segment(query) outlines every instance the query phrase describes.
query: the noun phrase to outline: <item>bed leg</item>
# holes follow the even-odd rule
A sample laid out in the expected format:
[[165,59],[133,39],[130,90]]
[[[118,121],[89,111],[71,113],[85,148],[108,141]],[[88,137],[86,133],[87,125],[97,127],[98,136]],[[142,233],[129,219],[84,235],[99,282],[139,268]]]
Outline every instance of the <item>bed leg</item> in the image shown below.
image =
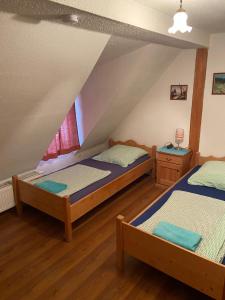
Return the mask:
[[122,272],[123,270],[124,272],[124,255],[123,230],[123,224],[124,218],[122,215],[118,215],[116,221],[116,258],[116,262],[118,270]]
[[222,294],[221,297],[220,297],[216,300],[225,300],[225,280],[224,283]]
[[152,177],[155,181],[156,175],[156,156],[157,146],[155,145],[153,146],[152,147],[152,154],[151,156],[153,160],[153,166],[152,173]]
[[221,292],[221,295],[217,297],[216,296],[216,300],[225,300],[225,279],[224,282],[223,288]]
[[72,240],[72,230],[71,213],[71,209],[69,199],[69,197],[67,196],[64,197],[65,201],[65,222],[64,220],[65,228],[65,239],[68,243],[69,242]]
[[152,175],[151,173],[152,177],[152,178],[155,182],[156,176],[156,169],[155,162],[152,170]]
[[18,177],[16,176],[12,176],[13,191],[15,203],[16,204],[16,208],[18,216],[22,216],[23,209],[23,205],[21,201],[20,201],[18,185]]
[[65,239],[67,242],[71,242],[72,238],[72,223],[68,222],[65,222]]

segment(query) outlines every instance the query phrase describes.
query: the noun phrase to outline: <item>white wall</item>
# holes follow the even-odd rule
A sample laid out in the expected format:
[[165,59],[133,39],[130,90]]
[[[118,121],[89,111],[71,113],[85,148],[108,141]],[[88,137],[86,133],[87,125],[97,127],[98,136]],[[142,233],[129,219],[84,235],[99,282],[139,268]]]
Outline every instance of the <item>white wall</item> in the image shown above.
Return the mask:
[[56,159],[51,159],[47,161],[40,161],[38,167],[37,165],[36,171],[44,174],[48,174],[72,165],[84,159],[88,158],[101,152],[105,150],[108,146],[106,143],[104,143],[83,151],[81,150],[57,157]]
[[106,44],[109,39],[109,35],[78,29],[67,25],[44,21],[34,24],[16,20],[12,14],[0,13],[0,47],[1,51],[0,60],[0,88],[1,92],[0,99],[0,138],[1,142],[0,153],[0,180],[15,174],[30,170],[35,168],[63,120],[66,114],[88,77]]
[[[185,140],[182,146],[188,146],[190,118],[192,98],[195,61],[195,50],[182,50],[177,57],[173,60],[169,66],[161,75],[153,87],[149,86],[149,88],[144,95],[140,95],[140,101],[126,118],[117,128],[112,135],[112,138],[124,140],[129,139],[133,139],[140,143],[143,143],[149,145],[155,144],[159,146],[164,145],[165,142],[169,141],[174,142],[175,129],[179,127],[184,128],[185,132]],[[187,101],[170,101],[170,84],[188,84],[188,97]]]
[[[160,45],[150,44],[137,50],[106,63],[102,64],[96,66],[82,90],[80,100],[83,111],[83,122],[85,141],[81,148],[88,148],[98,144],[104,142],[117,126],[128,114],[139,101],[144,97],[151,87],[159,78],[161,74],[174,59],[180,50]],[[133,123],[130,127],[133,128]]]
[[211,36],[209,53],[208,54],[208,60],[206,82],[204,98],[203,114],[202,123],[202,127],[200,143],[200,152],[205,155],[225,156],[225,139],[224,135],[225,129],[225,95],[212,95],[212,89],[213,73],[225,72],[225,33],[220,34],[215,34]]

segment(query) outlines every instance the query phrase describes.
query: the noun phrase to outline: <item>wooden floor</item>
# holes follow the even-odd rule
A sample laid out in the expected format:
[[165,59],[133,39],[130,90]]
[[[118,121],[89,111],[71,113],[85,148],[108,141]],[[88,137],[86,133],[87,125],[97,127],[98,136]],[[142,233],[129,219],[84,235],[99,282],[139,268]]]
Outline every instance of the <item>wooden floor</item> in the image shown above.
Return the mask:
[[16,215],[14,209],[0,215],[0,299],[25,300],[40,299],[44,300],[53,299],[89,300],[96,299],[109,300],[114,299],[118,300],[151,299],[165,300],[180,299],[210,299],[205,296],[175,280],[144,264],[130,257],[126,260],[126,270],[124,274],[119,274],[115,267],[115,217],[121,213],[129,219],[134,216],[158,196],[162,191],[151,184],[148,177],[144,177],[113,197],[108,201],[74,224],[73,241],[65,244],[61,239],[63,233],[62,226],[59,222],[31,208],[26,207],[23,218],[19,219]]

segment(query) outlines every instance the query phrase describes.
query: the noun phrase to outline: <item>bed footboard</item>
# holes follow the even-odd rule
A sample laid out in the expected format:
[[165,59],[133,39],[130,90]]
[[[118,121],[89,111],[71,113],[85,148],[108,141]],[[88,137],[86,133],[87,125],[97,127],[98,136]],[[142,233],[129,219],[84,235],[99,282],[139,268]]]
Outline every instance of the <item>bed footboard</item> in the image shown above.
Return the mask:
[[16,176],[12,177],[14,197],[16,204],[17,212],[20,217],[22,214],[22,208],[23,202],[61,221],[65,223],[65,237],[66,241],[70,241],[72,238],[72,229],[70,207],[69,197],[60,197],[52,193],[46,191],[35,186],[30,183],[21,180]]
[[220,300],[225,299],[224,287],[225,279],[225,266],[211,261],[199,256],[192,252],[168,242],[162,239],[147,233],[125,222],[123,216],[117,216],[117,265],[119,270],[123,270],[124,260],[124,252],[169,275],[211,297]]

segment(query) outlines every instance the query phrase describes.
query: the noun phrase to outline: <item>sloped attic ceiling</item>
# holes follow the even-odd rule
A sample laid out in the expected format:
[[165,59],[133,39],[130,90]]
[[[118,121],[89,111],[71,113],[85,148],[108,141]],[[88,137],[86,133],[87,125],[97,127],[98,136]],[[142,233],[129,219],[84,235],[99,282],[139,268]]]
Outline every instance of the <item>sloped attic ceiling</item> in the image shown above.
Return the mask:
[[12,13],[0,12],[0,46],[1,50],[0,63],[1,69],[0,86],[1,94],[0,103],[1,107],[0,114],[0,138],[1,142],[0,153],[0,180],[15,174],[35,168],[63,120],[66,114],[85,82],[109,39],[108,35],[83,30],[60,24],[44,21],[37,23],[29,23],[18,20]]
[[[81,92],[80,103],[83,112],[82,121],[83,121],[84,141],[81,149],[85,149],[106,141],[108,137],[132,109],[136,103],[138,103],[151,87],[159,78],[180,51],[179,49],[153,44],[148,44],[140,47],[136,44],[137,49],[118,57],[116,55],[110,59],[110,51],[111,47],[109,42],[102,54],[98,63],[93,70]],[[133,121],[138,122],[138,120]]]
[[[100,97],[90,97],[84,105],[89,103],[89,112],[105,103],[94,121],[90,130],[97,129],[88,133],[88,139],[84,145],[84,148],[103,140],[121,118],[130,110],[141,93],[153,82],[172,60],[177,50],[162,46],[152,45],[149,49],[145,44],[151,41],[166,44],[175,45],[186,48],[198,45],[195,40],[179,40],[143,29],[136,26],[98,16],[88,12],[83,12],[73,7],[69,7],[44,0],[1,0],[0,7],[4,12],[0,13],[1,55],[0,59],[2,75],[0,80],[1,98],[0,126],[5,129],[0,131],[0,137],[3,144],[0,150],[1,159],[0,164],[0,180],[12,175],[34,168],[40,159],[65,116],[70,106],[86,81],[106,44],[109,38],[108,33],[117,33],[121,36],[129,36],[138,39],[135,43],[144,46],[129,67],[131,60],[126,58],[123,63],[123,58],[134,53],[125,54],[123,46],[117,56],[103,56],[91,77],[95,78],[88,89],[96,95],[101,94]],[[81,22],[76,26],[71,26],[62,22],[61,16],[78,12],[81,17]],[[118,64],[109,68],[105,67],[106,63],[110,66],[112,57]],[[86,29],[98,30],[102,33],[75,28],[81,26]],[[106,123],[106,130],[102,130],[101,125]],[[117,111],[119,119],[114,118]],[[207,36],[202,39],[207,42]],[[104,93],[100,93],[104,86]],[[110,1],[111,5],[116,1]],[[116,71],[120,72],[118,77]],[[89,79],[86,86],[90,84]]]
[[98,65],[101,64],[105,63],[121,56],[129,53],[149,44],[149,42],[144,41],[137,39],[131,39],[118,36],[112,35],[109,40],[98,61]]

